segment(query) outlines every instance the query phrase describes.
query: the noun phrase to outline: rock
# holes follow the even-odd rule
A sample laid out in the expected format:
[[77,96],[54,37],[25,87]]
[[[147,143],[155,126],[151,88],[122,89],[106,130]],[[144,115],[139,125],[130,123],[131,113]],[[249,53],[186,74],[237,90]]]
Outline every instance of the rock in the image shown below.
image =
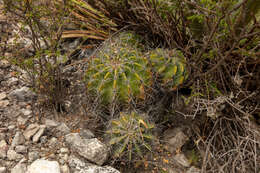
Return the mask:
[[37,124],[33,124],[29,125],[26,129],[23,134],[26,140],[30,140],[30,139],[40,128],[41,127]]
[[[71,156],[69,159],[68,163],[70,168],[73,168],[75,170],[79,170],[84,169],[87,165],[88,167],[88,163],[81,160],[74,156]],[[89,165],[91,165],[90,163]]]
[[190,167],[186,173],[200,173],[201,171],[201,170],[193,166],[191,167]]
[[57,161],[51,161],[40,159],[35,161],[28,167],[28,171],[25,173],[60,173],[60,167]]
[[18,132],[20,131],[16,132],[16,133],[12,141],[11,147],[13,148],[14,147],[18,145],[24,144],[25,142],[25,138],[22,133],[23,132]]
[[0,60],[0,68],[4,69],[10,67],[10,63],[6,60]]
[[6,136],[5,133],[0,133],[0,141],[4,140]]
[[46,136],[42,136],[40,139],[40,143],[44,144],[48,141],[48,137]]
[[175,128],[173,129],[169,129],[165,131],[164,136],[164,141],[166,142],[166,146],[165,148],[169,150],[172,153],[176,152],[176,150],[180,149],[185,143],[186,142],[187,142],[189,138],[184,134],[181,128]]
[[184,154],[180,153],[182,154],[177,154],[173,156],[175,157],[173,157],[175,161],[179,163],[180,164],[185,167],[189,167],[190,166],[190,162],[189,161]]
[[7,85],[11,87],[12,86],[17,85],[19,81],[17,78],[13,77],[9,78],[7,81]]
[[7,100],[1,100],[0,103],[0,108],[3,108],[9,105],[9,101]]
[[57,146],[58,144],[58,139],[54,137],[52,137],[49,141],[49,146],[53,147],[53,148]]
[[35,96],[35,94],[27,87],[21,87],[23,88],[13,90],[8,96],[14,99],[17,99],[19,101],[27,101],[32,100]]
[[10,150],[7,151],[7,157],[8,159],[13,161],[17,161],[23,158],[23,155],[16,153],[15,150],[10,149]]
[[46,128],[46,126],[44,125],[40,125],[40,129],[38,131],[33,137],[33,141],[34,143],[38,142],[40,138],[43,134]]
[[57,122],[53,120],[47,119],[46,118],[45,123],[46,127],[49,128],[57,127],[60,123]]
[[61,123],[56,129],[62,134],[59,134],[59,137],[61,135],[65,135],[70,133],[70,129],[68,127],[65,123]]
[[15,147],[15,151],[18,153],[26,154],[27,152],[27,147],[22,145],[19,145]]
[[1,92],[3,93],[0,93],[0,100],[2,100],[6,99],[7,96],[5,92]]
[[32,115],[32,111],[29,109],[21,109],[21,113],[25,116],[23,117],[30,117]]
[[65,153],[69,153],[69,149],[67,148],[60,148],[60,153],[65,154]]
[[7,170],[6,167],[0,167],[0,173],[6,173]]
[[8,146],[5,140],[1,140],[0,143],[0,159],[2,159],[6,158],[8,149]]
[[96,137],[95,136],[90,130],[86,129],[82,129],[81,131],[80,129],[80,134],[79,134],[82,138],[89,139]]
[[94,165],[93,166],[89,166],[85,168],[85,169],[80,172],[82,173],[120,173],[119,171],[109,166],[102,167]]
[[105,144],[101,143],[97,138],[89,139],[82,139],[78,133],[72,133],[65,136],[65,142],[72,147],[70,148],[72,149],[78,153],[80,155],[88,160],[89,160],[99,165],[101,165],[107,160],[108,154],[108,149]]
[[39,153],[36,151],[31,151],[33,152],[29,152],[28,155],[28,162],[32,162],[36,160],[37,159],[39,159]]
[[9,125],[8,128],[9,131],[11,131],[15,129],[17,127],[14,125]]
[[27,122],[29,118],[29,117],[20,116],[17,118],[17,122],[18,126],[23,125],[25,125]]
[[15,167],[11,169],[11,173],[26,173],[26,168],[27,170],[26,164],[20,163],[18,163]]
[[70,173],[70,170],[68,166],[66,165],[64,165],[60,167],[61,171],[61,173]]

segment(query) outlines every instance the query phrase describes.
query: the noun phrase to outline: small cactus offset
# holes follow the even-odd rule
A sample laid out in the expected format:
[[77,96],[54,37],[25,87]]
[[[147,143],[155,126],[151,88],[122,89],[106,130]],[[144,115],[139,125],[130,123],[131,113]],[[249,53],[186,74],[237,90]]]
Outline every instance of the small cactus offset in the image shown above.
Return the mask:
[[107,132],[107,134],[109,134],[110,139],[109,143],[112,147],[113,151],[113,156],[116,158],[127,156],[128,156],[129,161],[131,161],[132,157],[135,156],[143,158],[144,151],[151,151],[151,145],[150,147],[151,142],[156,138],[151,134],[152,129],[153,131],[154,125],[148,122],[144,115],[140,115],[134,112],[129,113],[131,114],[125,113],[121,113],[119,118],[117,119],[112,121],[111,124],[110,128]]
[[156,74],[159,78],[162,83],[162,86],[168,89],[170,89],[174,90],[187,79],[188,75],[186,66],[186,62],[185,58],[181,52],[177,50],[169,50],[158,48],[154,50],[153,50],[149,53],[151,64]]
[[100,95],[103,103],[110,103],[116,100],[124,103],[129,102],[131,98],[144,99],[145,97],[145,88],[150,85],[151,81],[151,74],[150,70],[146,68],[148,63],[147,59],[143,56],[138,47],[139,43],[135,39],[135,35],[131,33],[126,33],[124,34],[120,34],[118,38],[113,39],[107,44],[104,47],[92,60],[89,65],[89,68],[86,73],[87,86],[89,91],[92,91],[98,95]]

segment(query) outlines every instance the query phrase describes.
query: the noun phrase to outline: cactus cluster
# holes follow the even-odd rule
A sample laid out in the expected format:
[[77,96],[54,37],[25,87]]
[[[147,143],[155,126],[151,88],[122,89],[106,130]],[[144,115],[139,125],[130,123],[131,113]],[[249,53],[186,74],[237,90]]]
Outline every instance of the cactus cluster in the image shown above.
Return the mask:
[[110,103],[115,100],[122,102],[129,102],[133,98],[143,99],[145,96],[145,88],[151,85],[151,73],[149,69],[150,68],[146,68],[148,63],[147,58],[142,55],[139,44],[138,39],[135,35],[129,32],[124,32],[114,39],[113,38],[106,43],[102,49],[92,60],[86,73],[87,84],[88,90],[93,91],[97,94],[101,95],[102,101],[105,103]]
[[153,50],[149,53],[151,64],[152,67],[158,77],[164,88],[175,90],[177,87],[178,86],[183,83],[185,79],[187,79],[188,75],[186,65],[185,58],[181,52],[177,50],[169,50],[158,48],[154,50]]
[[152,124],[147,120],[145,115],[141,115],[136,113],[137,112],[132,112],[130,113],[121,113],[119,118],[111,121],[111,125],[107,133],[109,135],[110,139],[109,143],[113,148],[113,152],[114,150],[113,156],[117,158],[120,157],[124,157],[128,155],[128,159],[131,160],[132,156],[143,157],[143,152],[146,151],[150,150],[151,152],[151,142],[156,138],[152,135],[152,131],[154,127],[154,125]]

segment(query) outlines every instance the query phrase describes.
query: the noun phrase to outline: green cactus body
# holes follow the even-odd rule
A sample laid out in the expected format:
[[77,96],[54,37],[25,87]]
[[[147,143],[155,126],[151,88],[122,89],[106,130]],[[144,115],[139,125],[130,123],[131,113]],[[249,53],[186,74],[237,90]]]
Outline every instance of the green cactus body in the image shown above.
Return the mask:
[[185,58],[181,52],[177,50],[167,50],[159,48],[156,49],[151,51],[149,55],[150,55],[150,58],[151,64],[156,74],[160,79],[162,83],[163,87],[170,89],[175,89],[187,79],[188,75],[187,71]]
[[100,95],[104,103],[110,103],[116,99],[122,102],[128,102],[131,97],[142,99],[144,98],[144,91],[145,87],[150,85],[151,81],[151,72],[146,67],[148,63],[147,59],[143,57],[138,47],[139,43],[135,39],[135,35],[128,32],[124,34],[120,34],[117,38],[113,39],[107,44],[104,47],[92,60],[89,65],[89,68],[86,73],[86,77],[88,85],[88,90]]
[[129,113],[131,114],[125,113],[121,113],[119,118],[112,121],[111,124],[110,129],[106,132],[109,136],[110,142],[109,140],[109,144],[112,146],[113,150],[114,157],[122,157],[127,155],[127,153],[130,161],[132,158],[132,154],[137,155],[135,156],[143,157],[143,151],[151,151],[151,147],[150,144],[155,138],[152,134],[151,132],[154,127],[154,125],[148,122],[145,117],[144,115],[140,115],[134,112]]

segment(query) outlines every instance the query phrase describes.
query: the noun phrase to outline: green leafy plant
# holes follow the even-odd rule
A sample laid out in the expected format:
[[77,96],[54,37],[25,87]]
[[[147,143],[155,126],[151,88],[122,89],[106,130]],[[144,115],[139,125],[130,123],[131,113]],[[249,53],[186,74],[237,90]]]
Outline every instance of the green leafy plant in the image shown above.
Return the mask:
[[155,72],[159,78],[162,83],[162,86],[169,89],[174,89],[184,82],[185,78],[186,80],[188,76],[188,74],[186,66],[186,62],[185,58],[181,52],[177,50],[169,50],[158,48],[154,50],[153,50],[149,53],[151,64],[154,69]]
[[110,139],[109,144],[112,145],[114,157],[118,158],[121,157],[128,156],[129,161],[131,161],[132,157],[132,155],[138,156],[142,158],[144,155],[143,151],[151,151],[151,145],[150,147],[151,142],[156,138],[152,135],[152,130],[154,129],[154,125],[148,121],[146,117],[135,112],[130,112],[132,113],[121,113],[119,118],[111,121],[111,125],[109,129],[106,133],[109,134]]
[[92,92],[102,96],[100,97],[104,103],[111,103],[117,99],[122,102],[129,102],[131,98],[144,99],[145,97],[145,89],[150,86],[151,80],[151,74],[150,69],[146,68],[148,63],[147,59],[143,56],[140,50],[140,44],[137,40],[138,37],[132,33],[127,32],[119,34],[119,36],[107,42],[104,46],[90,62],[89,64],[89,68],[86,73],[87,89]]

